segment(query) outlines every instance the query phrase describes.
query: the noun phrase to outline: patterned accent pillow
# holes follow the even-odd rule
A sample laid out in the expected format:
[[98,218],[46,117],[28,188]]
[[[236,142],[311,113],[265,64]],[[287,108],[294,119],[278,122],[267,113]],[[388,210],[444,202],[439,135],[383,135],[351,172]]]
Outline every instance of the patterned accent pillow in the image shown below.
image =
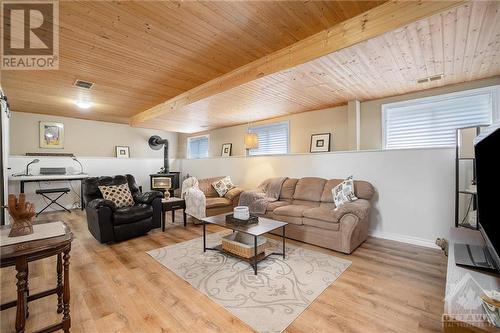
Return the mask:
[[215,190],[218,193],[219,197],[223,197],[228,191],[236,187],[232,182],[229,176],[227,176],[217,181],[212,183],[212,186]]
[[128,184],[124,183],[126,184],[107,186],[98,186],[98,187],[102,194],[104,199],[110,200],[114,202],[118,208],[123,207],[134,206],[134,201],[128,185]]
[[355,195],[354,190],[354,185],[353,176],[351,175],[341,183],[333,188],[332,191],[333,199],[335,203],[336,207],[339,207],[345,203],[354,201],[358,199]]

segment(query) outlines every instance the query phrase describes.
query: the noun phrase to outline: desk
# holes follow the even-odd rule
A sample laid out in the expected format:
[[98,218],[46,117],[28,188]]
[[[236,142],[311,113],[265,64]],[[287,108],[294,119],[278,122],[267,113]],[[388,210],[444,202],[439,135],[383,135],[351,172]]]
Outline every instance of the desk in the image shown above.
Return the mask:
[[68,174],[64,175],[33,175],[9,176],[10,181],[20,181],[20,193],[24,193],[24,184],[31,182],[56,181],[66,181],[79,180],[81,184],[80,189],[80,193],[81,207],[82,211],[84,209],[83,190],[83,180],[90,176],[86,174]]
[[[62,313],[63,317],[61,322],[52,325],[41,329],[36,332],[53,332],[61,329],[65,332],[69,332],[71,324],[70,317],[70,297],[69,274],[69,264],[71,245],[73,236],[69,228],[65,224],[65,234],[60,236],[23,242],[10,245],[1,246],[0,267],[15,266],[17,272],[16,276],[17,280],[17,300],[0,305],[0,310],[8,309],[15,306],[17,309],[15,327],[17,332],[25,332],[25,327],[26,319],[28,315],[28,303],[46,296],[57,294],[57,313]],[[44,291],[34,294],[29,294],[29,275],[28,264],[27,263],[52,256],[57,256],[56,279],[57,284],[55,288]],[[0,229],[7,229],[11,226],[1,226]]]

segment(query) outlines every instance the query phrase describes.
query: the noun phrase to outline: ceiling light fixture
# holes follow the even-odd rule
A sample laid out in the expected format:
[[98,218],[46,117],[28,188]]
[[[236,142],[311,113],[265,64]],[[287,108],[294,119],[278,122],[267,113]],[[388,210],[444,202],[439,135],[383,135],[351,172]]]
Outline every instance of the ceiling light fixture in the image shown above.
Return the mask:
[[90,108],[92,105],[92,103],[87,101],[75,101],[75,103],[79,108],[86,109]]

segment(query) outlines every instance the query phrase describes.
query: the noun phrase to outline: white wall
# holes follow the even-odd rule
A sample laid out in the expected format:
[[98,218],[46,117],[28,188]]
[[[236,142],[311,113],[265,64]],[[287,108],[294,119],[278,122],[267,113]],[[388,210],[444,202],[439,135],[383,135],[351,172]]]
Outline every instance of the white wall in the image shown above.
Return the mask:
[[234,182],[248,189],[253,188],[266,178],[276,176],[302,177],[307,176],[314,176],[326,178],[344,178],[352,174],[357,179],[370,181],[378,192],[373,201],[373,209],[371,217],[371,235],[426,246],[433,246],[436,237],[447,237],[450,226],[454,226],[454,149],[437,149],[369,151],[314,154],[301,154],[281,156],[216,158],[195,160],[181,160],[181,168],[184,175],[188,174],[200,178],[219,175],[230,175]]
[[[115,157],[115,146],[130,146],[130,156],[136,158],[163,158],[163,150],[151,150],[147,143],[150,136],[158,135],[169,140],[169,156],[174,159],[177,151],[177,140],[178,134],[172,132],[132,127],[128,125],[78,119],[65,117],[18,112],[12,112],[10,127],[10,155],[24,155],[28,153],[42,152],[49,153],[72,153],[77,156],[110,157]],[[65,131],[64,148],[60,149],[44,149],[39,147],[39,121],[58,122],[63,123]]]
[[[150,189],[149,178],[150,174],[158,172],[163,165],[163,159],[159,158],[138,158],[122,159],[103,157],[83,157],[79,159],[84,167],[84,172],[92,176],[109,176],[123,174],[133,174],[139,186],[143,186],[143,190],[146,191]],[[42,197],[34,193],[37,188],[45,188],[68,187],[74,189],[59,202],[69,208],[80,202],[80,181],[64,182],[51,182],[29,183],[25,183],[25,192],[28,200],[34,203],[37,211],[44,207],[45,203]],[[36,157],[41,160],[39,163],[30,165],[30,170],[32,174],[39,174],[39,167],[66,167],[68,173],[72,174],[80,172],[80,166],[70,158],[56,157]],[[11,156],[9,159],[9,175],[16,173],[24,173],[26,165],[35,157],[17,156]],[[9,193],[18,195],[20,190],[18,181],[10,179],[9,182]],[[173,171],[179,171],[179,161],[171,158],[170,163],[170,169]]]

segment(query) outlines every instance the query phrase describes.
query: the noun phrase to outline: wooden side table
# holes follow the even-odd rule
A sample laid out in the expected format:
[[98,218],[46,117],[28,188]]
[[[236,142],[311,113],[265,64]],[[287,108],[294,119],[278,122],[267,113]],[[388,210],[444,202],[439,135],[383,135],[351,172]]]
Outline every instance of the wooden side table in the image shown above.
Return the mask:
[[[15,327],[17,332],[25,332],[25,327],[26,319],[29,315],[27,303],[50,295],[57,294],[57,313],[63,313],[63,317],[61,322],[48,326],[37,331],[38,332],[53,332],[61,329],[65,332],[69,332],[71,324],[70,315],[70,295],[69,272],[69,264],[71,245],[73,236],[69,228],[64,223],[65,234],[60,236],[49,238],[2,246],[0,259],[1,267],[15,266],[17,272],[16,276],[17,280],[17,300],[0,305],[0,310],[8,309],[15,306],[17,307]],[[52,256],[57,256],[56,280],[57,284],[55,288],[40,292],[36,294],[30,295],[29,290],[29,272],[27,263]],[[0,229],[9,229],[9,226],[1,226]]]
[[165,220],[166,222],[165,216],[166,212],[171,211],[172,213],[172,223],[176,222],[175,221],[175,210],[180,209],[184,210],[183,211],[183,219],[184,227],[186,227],[186,205],[185,200],[180,198],[174,197],[169,197],[171,198],[163,199],[162,202],[162,231],[165,231]]

